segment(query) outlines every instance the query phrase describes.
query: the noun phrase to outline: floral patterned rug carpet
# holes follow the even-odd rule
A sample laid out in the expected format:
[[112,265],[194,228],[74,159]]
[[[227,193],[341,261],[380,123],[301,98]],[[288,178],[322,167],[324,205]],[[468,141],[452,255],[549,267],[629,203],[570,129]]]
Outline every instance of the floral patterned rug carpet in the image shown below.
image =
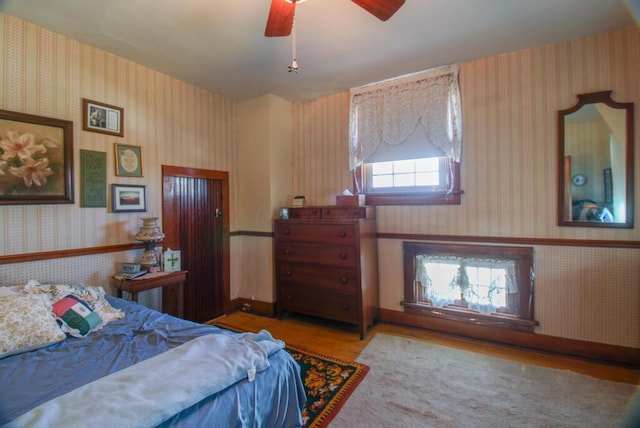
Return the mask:
[[322,354],[291,346],[287,346],[286,351],[297,361],[301,368],[301,375],[307,395],[307,403],[303,412],[304,428],[311,428],[326,427],[339,411],[353,391],[364,378],[369,370],[368,366],[360,363],[341,360]]
[[[338,359],[328,355],[308,350],[300,347],[287,345],[285,349],[301,367],[301,375],[307,395],[307,402],[302,414],[304,422],[303,428],[325,428],[333,420],[347,400],[369,371],[369,366],[356,362]],[[236,326],[228,324],[221,320],[217,320],[211,324],[234,331],[240,331]]]

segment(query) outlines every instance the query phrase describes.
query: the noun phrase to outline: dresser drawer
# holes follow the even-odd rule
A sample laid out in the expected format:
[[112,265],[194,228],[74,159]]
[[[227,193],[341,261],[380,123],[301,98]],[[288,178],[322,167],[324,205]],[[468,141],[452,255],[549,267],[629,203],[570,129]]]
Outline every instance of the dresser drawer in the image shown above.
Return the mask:
[[323,207],[321,215],[323,219],[361,219],[367,217],[366,212],[367,212],[365,207]]
[[295,264],[286,264],[282,263],[278,268],[277,274],[278,286],[305,288],[307,287],[324,288],[328,290],[335,290],[351,294],[355,294],[357,290],[357,278],[356,271],[352,269],[333,268],[320,266],[311,266]]
[[318,289],[303,289],[295,287],[283,287],[278,288],[278,299],[279,311],[289,311],[303,313],[310,315],[323,317],[339,321],[358,324],[358,302],[356,296],[348,295],[337,293],[327,293],[326,290]]
[[320,219],[322,216],[322,209],[319,207],[307,207],[303,208],[289,208],[289,219]]
[[308,207],[292,207],[288,208],[289,219],[312,219],[316,220],[321,219],[325,220],[346,219],[370,219],[375,218],[375,211],[373,207],[359,206],[312,206]]
[[336,244],[353,244],[355,241],[355,226],[351,224],[329,224],[315,223],[311,224],[305,223],[284,221],[276,223],[275,232],[276,239],[282,241],[301,241]]
[[323,245],[296,243],[283,242],[276,246],[277,256],[280,262],[289,263],[311,263],[319,265],[327,265],[347,267],[355,267],[357,262],[355,248],[350,246],[327,245]]

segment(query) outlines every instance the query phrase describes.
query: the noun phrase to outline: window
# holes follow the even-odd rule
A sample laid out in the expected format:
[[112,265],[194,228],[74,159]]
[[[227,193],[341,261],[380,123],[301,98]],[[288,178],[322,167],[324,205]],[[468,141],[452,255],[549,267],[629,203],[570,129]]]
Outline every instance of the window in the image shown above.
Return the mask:
[[533,319],[533,249],[527,247],[409,243],[404,243],[405,271],[405,311],[459,321],[531,331],[535,323]]
[[441,180],[439,169],[439,158],[422,158],[420,159],[415,159],[374,163],[370,164],[371,183],[370,190],[373,192],[386,189],[403,189],[407,191],[411,191],[415,189],[430,189],[439,187]]
[[424,158],[363,164],[355,173],[356,188],[362,193],[366,193],[367,205],[419,205],[442,204],[460,204],[459,175],[459,165],[446,157],[436,157],[432,158]]
[[357,192],[367,194],[367,204],[399,204],[460,203],[459,176],[459,165],[461,149],[461,116],[457,66],[449,66],[353,89],[351,93],[350,128],[350,166],[354,173]]

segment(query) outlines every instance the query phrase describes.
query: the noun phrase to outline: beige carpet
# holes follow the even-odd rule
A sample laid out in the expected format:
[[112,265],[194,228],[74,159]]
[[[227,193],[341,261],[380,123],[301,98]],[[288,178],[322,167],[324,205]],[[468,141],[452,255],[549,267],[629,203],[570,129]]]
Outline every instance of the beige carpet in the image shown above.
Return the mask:
[[632,407],[630,401],[637,389],[634,385],[605,381],[563,370],[545,368],[382,334],[377,334],[356,360],[371,367],[369,373],[331,423],[330,428],[350,427],[492,427],[616,427],[622,415]]

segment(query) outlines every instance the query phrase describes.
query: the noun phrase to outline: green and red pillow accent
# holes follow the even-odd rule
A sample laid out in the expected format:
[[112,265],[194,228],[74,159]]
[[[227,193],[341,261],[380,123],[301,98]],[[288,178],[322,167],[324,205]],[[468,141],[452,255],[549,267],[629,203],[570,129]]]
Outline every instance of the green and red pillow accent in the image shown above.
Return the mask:
[[53,312],[60,324],[62,330],[69,335],[76,337],[84,337],[101,324],[102,320],[98,314],[92,310],[86,302],[71,294],[69,294],[53,304]]

